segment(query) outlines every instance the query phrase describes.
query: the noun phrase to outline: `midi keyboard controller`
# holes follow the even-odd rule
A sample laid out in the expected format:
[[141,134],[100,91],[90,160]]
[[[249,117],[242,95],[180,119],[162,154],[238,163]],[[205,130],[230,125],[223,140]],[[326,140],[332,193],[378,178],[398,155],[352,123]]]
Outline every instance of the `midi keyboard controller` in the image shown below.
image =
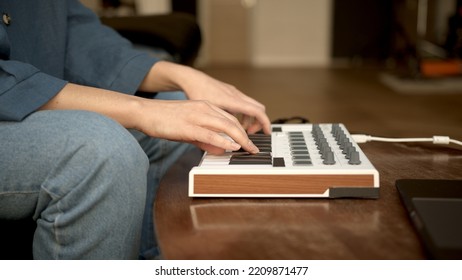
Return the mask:
[[257,154],[250,154],[244,151],[228,151],[222,155],[204,154],[198,166],[193,167],[189,174],[189,196],[194,197],[290,197],[335,198],[346,197],[379,198],[379,173],[372,164],[352,137],[346,127],[342,124],[280,124],[272,126],[271,135],[257,134],[248,136],[261,151]]

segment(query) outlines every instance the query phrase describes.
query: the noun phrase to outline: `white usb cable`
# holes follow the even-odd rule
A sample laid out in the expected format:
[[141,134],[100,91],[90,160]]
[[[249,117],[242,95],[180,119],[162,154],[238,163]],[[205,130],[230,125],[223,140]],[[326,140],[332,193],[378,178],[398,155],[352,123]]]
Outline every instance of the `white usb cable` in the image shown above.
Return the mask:
[[451,144],[461,145],[462,147],[462,142],[457,140],[451,139],[450,137],[446,136],[434,136],[431,138],[389,138],[379,137],[363,134],[352,134],[351,136],[356,143],[365,143],[373,141],[388,142],[430,142],[434,144],[440,144],[444,145]]

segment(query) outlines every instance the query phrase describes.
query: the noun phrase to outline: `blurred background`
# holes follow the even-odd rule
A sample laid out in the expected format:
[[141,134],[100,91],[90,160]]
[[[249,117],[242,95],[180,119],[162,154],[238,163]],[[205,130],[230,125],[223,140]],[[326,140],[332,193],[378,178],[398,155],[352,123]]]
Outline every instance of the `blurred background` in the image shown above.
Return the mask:
[[433,75],[421,70],[427,60],[451,61],[452,63],[462,55],[462,1],[458,0],[352,0],[346,1],[334,0],[131,0],[81,0],[87,5],[91,7],[101,15],[110,16],[165,14],[173,12],[183,12],[193,15],[199,23],[203,37],[200,54],[196,62],[197,66],[220,65],[245,65],[259,67],[328,66],[354,66],[376,64],[390,68],[397,68],[409,75]]
[[[455,129],[445,125],[450,119],[454,124],[462,122],[462,114],[459,109],[462,103],[462,0],[258,0],[81,0],[106,20],[121,18],[122,26],[127,24],[126,17],[160,17],[175,14],[189,15],[200,28],[200,42],[197,54],[188,63],[217,78],[235,85],[244,92],[265,104],[271,119],[296,116],[304,116],[315,122],[343,122],[354,128],[362,129],[367,127],[380,132],[380,128],[392,129],[397,136],[414,132],[422,134],[433,124],[433,128],[449,134]],[[168,35],[176,32],[166,25]],[[388,118],[390,114],[395,114],[395,121]],[[376,118],[383,118],[381,126]]]

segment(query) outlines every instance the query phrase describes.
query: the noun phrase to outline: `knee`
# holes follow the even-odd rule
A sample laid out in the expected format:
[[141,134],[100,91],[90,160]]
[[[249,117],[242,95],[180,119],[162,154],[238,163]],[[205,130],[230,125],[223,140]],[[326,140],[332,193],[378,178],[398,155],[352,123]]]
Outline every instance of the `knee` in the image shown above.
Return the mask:
[[[57,144],[56,164],[58,166],[53,171],[69,178],[77,184],[81,185],[98,177],[105,177],[112,182],[112,189],[117,185],[121,188],[131,188],[131,190],[122,190],[125,192],[129,191],[133,197],[134,192],[140,191],[140,195],[144,195],[146,187],[144,186],[149,166],[148,158],[134,137],[123,127],[113,120],[99,114],[83,111],[69,111],[58,113],[61,121],[55,123],[61,133],[66,133],[63,143]],[[62,174],[65,169],[67,174]]]
[[76,118],[77,124],[80,128],[75,136],[91,158],[106,161],[111,161],[115,165],[128,172],[134,169],[142,171],[147,170],[149,163],[146,155],[135,138],[123,127],[118,123],[111,119],[96,113],[86,112],[79,112],[80,116]]
[[[38,227],[35,238],[36,247],[48,250],[50,238],[55,240],[58,233],[62,244],[76,244],[91,231],[91,238],[86,238],[84,248],[76,253],[81,258],[90,258],[79,254],[94,253],[97,258],[113,258],[126,255],[128,250],[134,257],[139,247],[139,241],[146,198],[147,178],[149,163],[146,155],[134,137],[124,128],[114,121],[98,114],[80,111],[61,111],[43,116],[42,121],[48,120],[54,132],[59,134],[46,145],[51,148],[52,156],[48,163],[46,180],[42,181],[34,216],[37,221]],[[64,255],[77,247],[61,246]],[[117,233],[107,236],[107,228],[117,228]],[[123,244],[116,248],[112,244]],[[40,249],[35,249],[36,254]]]

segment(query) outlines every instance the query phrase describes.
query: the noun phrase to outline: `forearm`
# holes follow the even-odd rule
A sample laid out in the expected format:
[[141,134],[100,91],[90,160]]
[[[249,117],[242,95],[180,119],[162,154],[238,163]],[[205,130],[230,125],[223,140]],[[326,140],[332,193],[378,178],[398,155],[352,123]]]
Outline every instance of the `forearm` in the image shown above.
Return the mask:
[[138,113],[142,102],[141,98],[112,91],[96,88],[78,85],[69,83],[52,99],[50,101],[40,108],[40,110],[82,110],[96,112],[111,118],[115,120],[125,127],[128,128],[137,128],[137,111]]

